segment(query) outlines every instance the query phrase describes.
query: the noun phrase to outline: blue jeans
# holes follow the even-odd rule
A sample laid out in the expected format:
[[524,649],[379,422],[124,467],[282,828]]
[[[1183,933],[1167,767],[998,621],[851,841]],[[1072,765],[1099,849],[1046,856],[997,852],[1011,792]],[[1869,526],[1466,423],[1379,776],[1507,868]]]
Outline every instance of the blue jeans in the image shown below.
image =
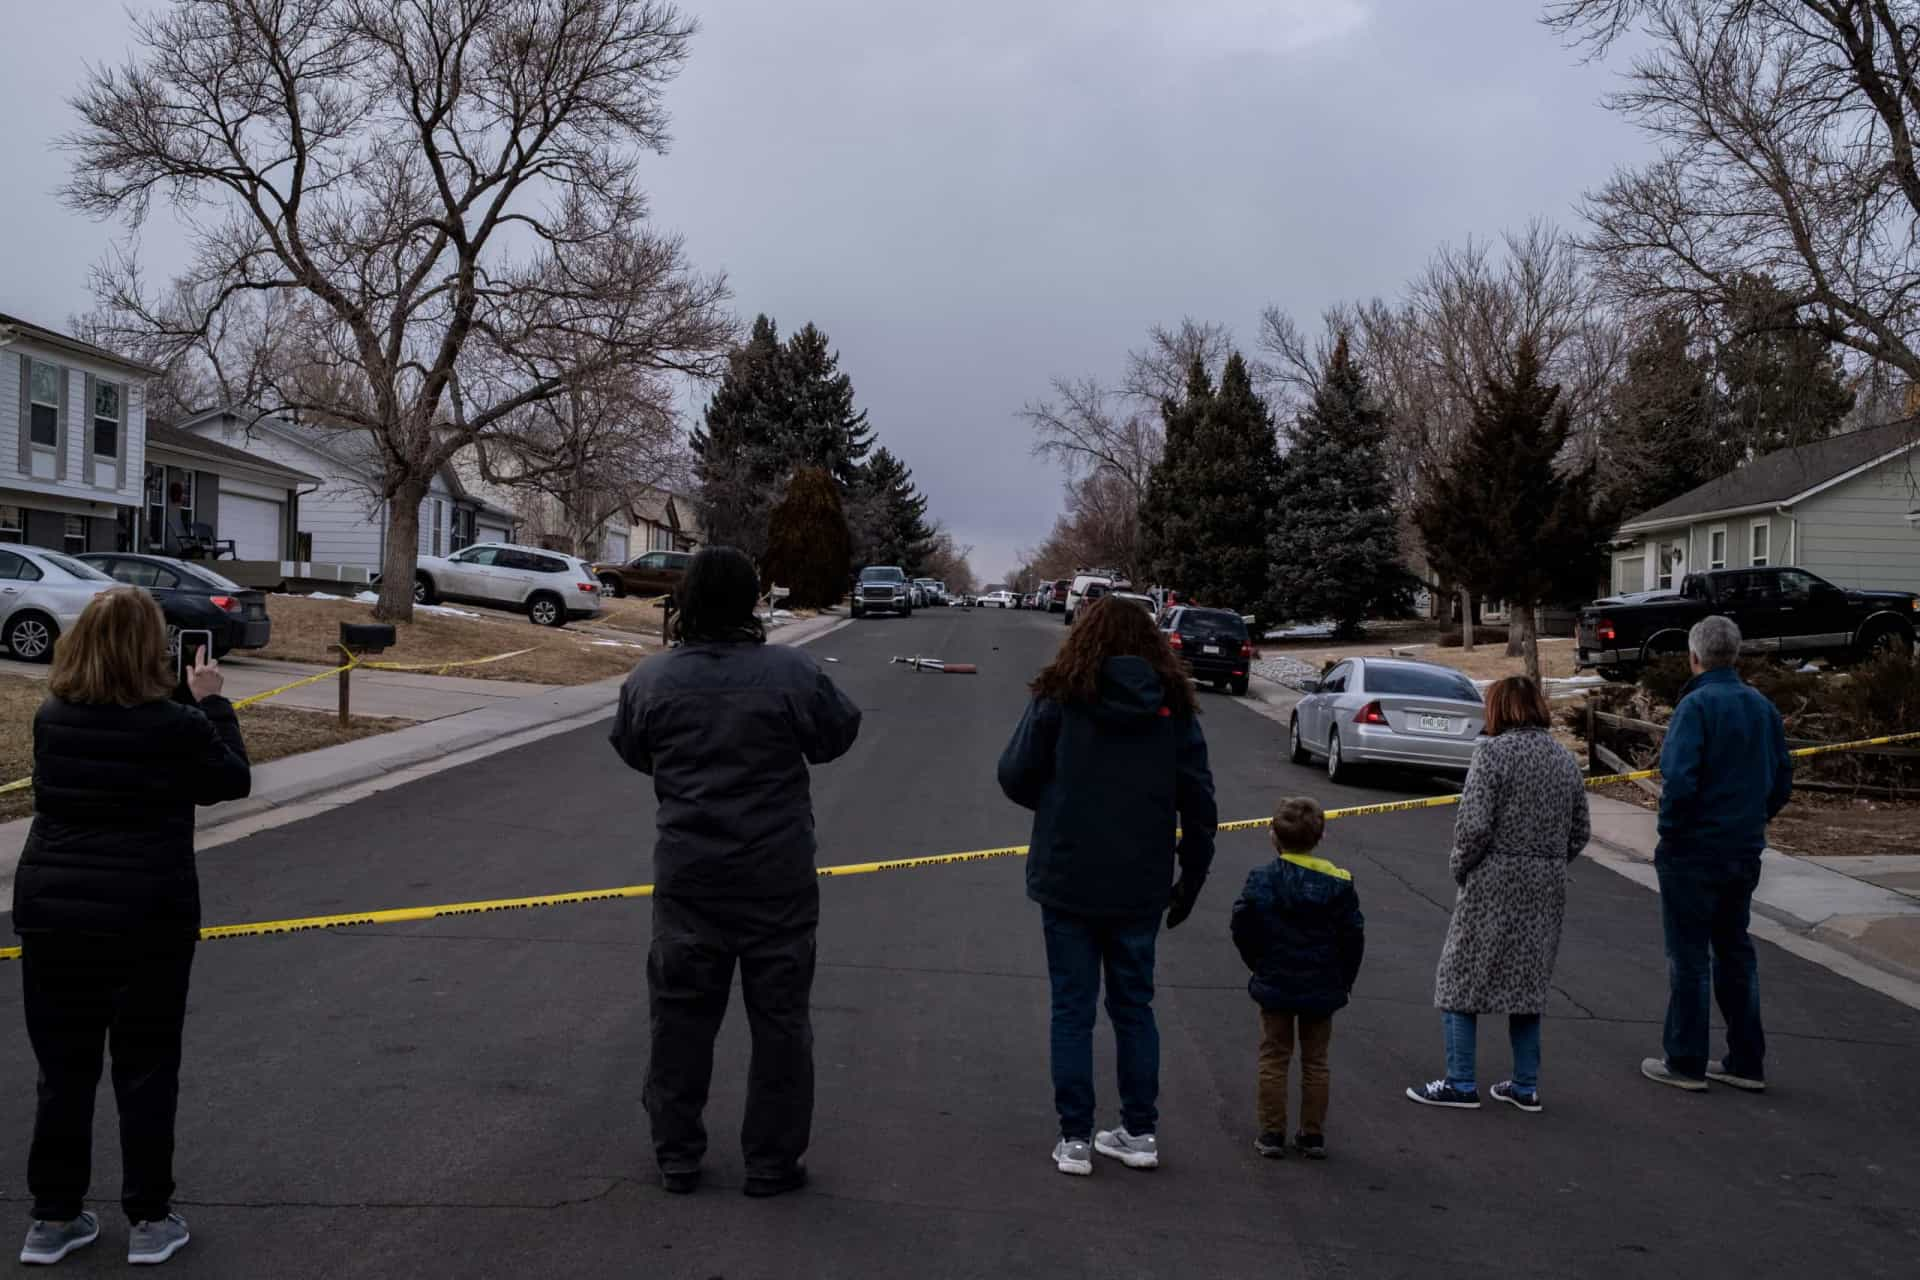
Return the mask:
[[[1443,1011],[1443,1024],[1445,1033],[1447,1082],[1456,1090],[1469,1093],[1477,1091],[1477,1013]],[[1541,1014],[1508,1014],[1508,1025],[1513,1064],[1512,1083],[1520,1093],[1537,1091],[1541,1049]]]
[[1122,1123],[1130,1134],[1151,1134],[1156,1131],[1159,1057],[1159,1037],[1151,1005],[1159,916],[1119,920],[1075,915],[1043,907],[1043,921],[1051,989],[1051,1068],[1061,1136],[1079,1141],[1092,1139],[1095,1112],[1092,1035],[1103,970],[1106,983],[1106,1009],[1115,1034]]
[[1656,858],[1670,982],[1670,998],[1664,1026],[1664,1053],[1670,1071],[1696,1079],[1704,1077],[1709,1059],[1711,1001],[1716,998],[1727,1026],[1726,1070],[1740,1076],[1763,1080],[1765,1045],[1760,1011],[1756,952],[1748,934],[1751,900],[1761,875],[1758,856]]

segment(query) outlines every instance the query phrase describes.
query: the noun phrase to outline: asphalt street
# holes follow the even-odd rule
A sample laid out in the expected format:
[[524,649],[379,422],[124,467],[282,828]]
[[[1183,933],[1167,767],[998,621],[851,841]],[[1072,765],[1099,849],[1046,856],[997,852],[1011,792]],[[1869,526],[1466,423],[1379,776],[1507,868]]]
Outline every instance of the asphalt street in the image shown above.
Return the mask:
[[[310,935],[203,944],[195,974],[180,1122],[179,1203],[196,1235],[173,1269],[205,1276],[1123,1277],[1144,1276],[1914,1276],[1920,1249],[1920,1016],[1781,951],[1762,947],[1771,1093],[1683,1095],[1643,1082],[1636,1065],[1658,1049],[1665,981],[1656,898],[1595,864],[1578,863],[1545,1041],[1542,1115],[1419,1109],[1401,1091],[1440,1072],[1441,1041],[1431,982],[1452,896],[1445,859],[1451,816],[1440,811],[1335,823],[1324,852],[1353,870],[1368,920],[1368,954],[1353,1004],[1335,1023],[1329,1162],[1262,1162],[1251,1151],[1257,1022],[1226,927],[1230,901],[1266,848],[1260,836],[1227,836],[1195,917],[1160,944],[1163,1168],[1143,1175],[1103,1161],[1090,1180],[1055,1173],[1041,932],[1018,858],[825,881],[816,1001],[820,1093],[808,1191],[765,1203],[738,1195],[745,1032],[736,1001],[718,1054],[707,1189],[669,1198],[655,1184],[644,1114],[646,903],[606,903]],[[602,727],[551,738],[202,854],[209,924],[594,888],[650,879],[651,790],[612,755]],[[1028,817],[999,796],[993,769],[1034,673],[1063,634],[1057,617],[951,610],[852,624],[809,647],[867,714],[853,754],[815,774],[823,864],[1024,843]],[[1432,792],[1433,781],[1394,775],[1343,788],[1284,760],[1284,726],[1210,692],[1202,698],[1223,818],[1257,817],[1291,791],[1342,804]],[[17,970],[0,969],[0,1196],[24,1231],[34,1065],[21,1022]],[[108,1227],[101,1245],[63,1265],[74,1275],[118,1274],[125,1264],[111,1095],[102,1090],[93,1199]],[[886,659],[917,654],[979,664],[977,676],[916,674]],[[1503,1027],[1482,1030],[1482,1087],[1508,1067]],[[1101,1044],[1102,1120],[1114,1116],[1110,1044]]]

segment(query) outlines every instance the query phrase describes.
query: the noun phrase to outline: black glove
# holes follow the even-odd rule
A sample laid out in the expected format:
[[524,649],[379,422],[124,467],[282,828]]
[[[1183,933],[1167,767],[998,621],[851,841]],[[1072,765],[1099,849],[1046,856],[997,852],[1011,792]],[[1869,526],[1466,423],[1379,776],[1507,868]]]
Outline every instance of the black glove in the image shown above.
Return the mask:
[[1175,882],[1170,892],[1170,898],[1165,921],[1167,930],[1175,929],[1189,917],[1197,900],[1198,884],[1189,890],[1184,877]]

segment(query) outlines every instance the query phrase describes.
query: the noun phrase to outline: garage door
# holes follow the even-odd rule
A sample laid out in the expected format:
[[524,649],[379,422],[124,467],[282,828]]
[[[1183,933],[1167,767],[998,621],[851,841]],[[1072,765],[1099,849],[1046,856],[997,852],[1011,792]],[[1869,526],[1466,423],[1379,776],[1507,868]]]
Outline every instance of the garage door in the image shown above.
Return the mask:
[[603,550],[603,558],[607,563],[623,564],[628,560],[629,538],[627,533],[607,533]]
[[476,541],[481,543],[496,542],[502,543],[511,541],[508,529],[503,526],[487,524],[483,521],[476,525]]
[[218,514],[218,537],[222,540],[232,539],[239,560],[280,561],[282,548],[283,504],[227,492],[220,495]]

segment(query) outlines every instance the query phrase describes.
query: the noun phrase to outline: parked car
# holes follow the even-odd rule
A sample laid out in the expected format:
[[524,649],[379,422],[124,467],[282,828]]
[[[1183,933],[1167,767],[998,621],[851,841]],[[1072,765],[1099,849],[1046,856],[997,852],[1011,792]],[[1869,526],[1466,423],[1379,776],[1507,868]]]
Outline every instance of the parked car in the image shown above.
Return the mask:
[[1347,780],[1356,768],[1370,764],[1395,764],[1464,775],[1484,726],[1483,699],[1473,683],[1453,668],[1405,659],[1353,658],[1333,665],[1321,678],[1305,682],[1305,694],[1291,716],[1289,731],[1291,758],[1297,764],[1308,764],[1316,757],[1325,758],[1329,780]]
[[1049,587],[1046,607],[1048,612],[1061,613],[1065,611],[1070,592],[1071,582],[1065,579],[1054,581]]
[[1920,612],[1920,596],[1910,592],[1844,590],[1803,569],[1786,567],[1714,570],[1685,576],[1678,597],[1656,597],[1636,603],[1598,602],[1581,611],[1577,635],[1577,666],[1598,669],[1610,678],[1627,677],[1656,656],[1685,654],[1691,625],[1712,614],[1727,615],[1742,629],[1743,652],[1802,660],[1817,657],[1852,661],[1881,652],[1912,653]]
[[1002,589],[990,593],[982,599],[982,607],[991,607],[1001,609],[1007,609],[1015,607],[1015,598],[1012,592]]
[[205,562],[190,563],[175,558],[129,553],[92,553],[76,557],[119,583],[146,588],[161,605],[171,639],[178,631],[201,630],[211,632],[214,658],[235,650],[264,648],[271,640],[271,625],[264,591],[246,588],[217,573]]
[[624,564],[598,564],[593,567],[594,577],[615,597],[635,596],[649,598],[672,594],[677,590],[692,560],[692,553],[673,551],[652,551],[637,557]]
[[120,585],[99,570],[65,554],[31,546],[15,545],[0,547],[0,640],[16,660],[34,663],[50,662],[58,636],[75,623],[93,596]]
[[602,585],[590,564],[571,556],[538,548],[502,543],[483,543],[466,548],[448,557],[420,556],[416,569],[414,599],[424,605],[446,600],[523,610],[534,624],[559,628],[570,620],[591,618],[600,614]]
[[1158,617],[1158,611],[1154,601],[1149,595],[1128,591],[1112,591],[1111,595],[1114,599],[1124,601],[1140,608],[1151,617]]
[[1064,607],[1064,624],[1071,626],[1078,608],[1083,604],[1097,598],[1111,588],[1117,575],[1104,572],[1086,572],[1082,571],[1072,580]]
[[[1250,688],[1249,664],[1255,651],[1243,616],[1226,610],[1180,606],[1167,611],[1161,616],[1161,627],[1170,645],[1197,681],[1232,690],[1235,695],[1245,696]],[[1127,596],[1150,605],[1153,601],[1145,596]]]
[[944,597],[944,588],[935,580],[923,578],[915,580],[915,584],[920,590],[925,607],[938,607],[943,606],[947,603]]
[[913,610],[911,585],[904,571],[897,566],[869,566],[860,571],[850,601],[851,614],[855,618],[869,617],[879,613],[889,613],[910,618]]

